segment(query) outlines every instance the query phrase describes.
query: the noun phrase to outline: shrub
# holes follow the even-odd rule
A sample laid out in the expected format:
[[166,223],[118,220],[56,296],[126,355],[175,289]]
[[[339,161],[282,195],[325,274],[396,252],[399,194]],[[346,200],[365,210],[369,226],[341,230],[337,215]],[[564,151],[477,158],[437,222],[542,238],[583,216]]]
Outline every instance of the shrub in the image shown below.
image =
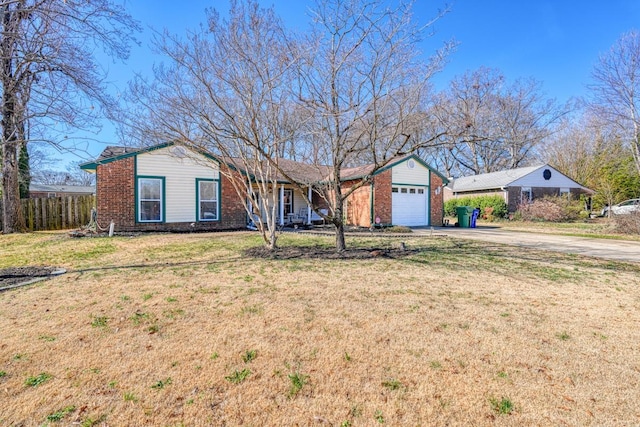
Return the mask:
[[582,204],[578,201],[571,201],[564,197],[544,197],[544,198],[536,200],[528,204],[523,204],[518,207],[518,217],[526,221],[539,221],[558,222],[575,220],[579,218],[582,211]]
[[640,212],[631,212],[633,213],[622,215],[614,215],[613,217],[616,231],[620,233],[629,234],[640,234]]
[[481,212],[481,217],[489,221],[492,221],[497,218],[504,218],[507,214],[507,205],[502,196],[498,195],[489,195],[485,196],[464,197],[448,200],[444,205],[445,216],[456,216],[456,207],[461,206],[471,206],[475,208],[480,208]]

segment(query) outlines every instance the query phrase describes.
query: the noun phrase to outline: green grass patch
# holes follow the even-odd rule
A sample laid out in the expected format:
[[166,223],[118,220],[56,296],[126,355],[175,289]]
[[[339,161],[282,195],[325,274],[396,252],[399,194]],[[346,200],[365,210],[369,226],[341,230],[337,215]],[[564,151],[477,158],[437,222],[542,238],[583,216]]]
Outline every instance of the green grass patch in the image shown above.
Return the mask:
[[397,390],[401,388],[402,384],[399,380],[395,379],[389,379],[391,380],[384,381],[383,380],[382,385],[390,390]]
[[55,412],[47,416],[47,421],[53,422],[57,422],[62,421],[65,417],[76,409],[75,406],[68,406]]
[[28,377],[25,381],[25,385],[31,387],[37,387],[37,386],[42,384],[53,378],[53,376],[52,375],[45,372],[43,372],[35,376],[32,376]]
[[172,383],[172,379],[169,377],[164,380],[160,380],[153,384],[151,387],[153,389],[159,390],[164,388],[166,386],[171,384]]
[[296,372],[287,376],[290,381],[290,385],[288,395],[289,398],[293,398],[301,391],[303,387],[309,380],[309,376]]
[[94,316],[91,323],[91,326],[95,328],[106,328],[108,325],[108,317],[104,316]]
[[247,350],[242,356],[242,360],[246,363],[248,363],[256,359],[258,354],[257,350]]
[[234,384],[238,384],[242,382],[251,375],[251,371],[250,370],[245,368],[240,371],[236,370],[230,375],[225,377],[226,380]]
[[491,407],[493,411],[500,415],[508,415],[512,413],[515,409],[513,402],[507,397],[503,397],[499,399],[493,397],[489,399]]

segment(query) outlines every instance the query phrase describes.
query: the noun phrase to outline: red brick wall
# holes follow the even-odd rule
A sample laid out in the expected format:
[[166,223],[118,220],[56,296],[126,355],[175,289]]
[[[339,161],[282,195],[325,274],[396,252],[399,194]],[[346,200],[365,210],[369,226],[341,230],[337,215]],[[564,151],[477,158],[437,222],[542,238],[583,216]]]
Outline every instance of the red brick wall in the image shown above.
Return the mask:
[[[135,157],[130,157],[97,166],[96,200],[98,215],[98,222],[101,227],[107,227],[112,220],[115,224],[115,231],[194,231],[223,230],[243,228],[246,224],[246,214],[241,200],[238,196],[228,178],[221,174],[221,217],[220,221],[202,222],[167,223],[136,223],[135,212]],[[194,187],[184,191],[195,191]],[[164,203],[172,203],[169,199]]]
[[[382,224],[391,224],[391,218],[392,204],[391,181],[392,177],[390,169],[377,175],[372,179],[373,185],[373,225],[377,216]],[[371,184],[365,184],[349,196],[347,203],[347,224],[363,227],[369,227],[372,225],[371,210]],[[360,181],[349,181],[342,184],[343,192],[347,190]]]
[[379,216],[381,224],[391,224],[392,220],[392,170],[389,169],[375,176],[374,181],[374,221]]
[[430,205],[431,223],[432,226],[443,226],[444,200],[444,194],[443,181],[441,177],[430,171],[431,180],[430,193],[431,201]]
[[104,164],[98,165],[96,172],[97,176],[96,181],[96,199],[98,218],[98,222],[101,227],[107,227],[112,220],[116,224],[115,230],[124,230],[129,229],[135,225],[135,205],[134,172],[135,157],[131,157]]
[[[221,195],[221,221],[214,222],[216,223],[220,229],[231,229],[242,228],[247,225],[247,216],[242,199],[238,195],[231,182],[229,177],[225,175],[229,169],[225,169],[220,175]],[[231,174],[235,174],[235,179],[244,179],[237,174],[234,170]],[[246,194],[241,197],[246,199]]]

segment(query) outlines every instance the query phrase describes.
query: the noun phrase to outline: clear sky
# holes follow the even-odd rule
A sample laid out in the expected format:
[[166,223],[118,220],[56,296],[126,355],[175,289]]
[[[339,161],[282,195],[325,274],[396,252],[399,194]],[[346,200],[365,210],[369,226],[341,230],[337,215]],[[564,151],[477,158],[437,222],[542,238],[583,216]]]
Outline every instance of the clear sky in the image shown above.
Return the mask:
[[[454,0],[449,2],[452,11],[434,25],[435,35],[424,40],[422,50],[429,55],[446,40],[455,39],[459,44],[448,65],[435,81],[437,88],[442,89],[455,76],[482,66],[500,69],[509,81],[522,77],[532,77],[541,82],[546,96],[563,103],[575,96],[583,95],[593,67],[600,53],[606,52],[623,33],[640,26],[640,0]],[[137,72],[148,75],[154,62],[158,62],[163,59],[153,54],[150,45],[152,29],[161,30],[165,28],[176,34],[183,34],[186,29],[194,28],[205,21],[205,9],[212,7],[222,12],[228,10],[228,0],[126,0],[127,10],[144,25],[145,31],[140,35],[141,45],[133,49],[131,57],[126,64],[105,63],[114,93],[125,89],[127,81]],[[308,0],[259,0],[265,6],[273,6],[288,27],[304,29],[309,20],[307,11],[312,2]],[[422,24],[435,15],[436,11],[444,7],[446,1],[432,0],[416,0],[414,10],[415,18]],[[105,143],[90,143],[88,152],[95,158],[106,145],[119,144],[112,131],[106,127],[97,138]],[[64,155],[66,161],[78,159]]]

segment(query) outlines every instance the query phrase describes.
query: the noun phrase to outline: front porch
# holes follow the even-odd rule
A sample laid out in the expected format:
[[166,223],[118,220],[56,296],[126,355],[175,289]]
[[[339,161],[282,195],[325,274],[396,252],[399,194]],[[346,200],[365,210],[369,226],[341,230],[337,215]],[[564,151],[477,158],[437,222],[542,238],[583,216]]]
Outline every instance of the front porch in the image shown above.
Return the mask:
[[[280,227],[291,227],[296,228],[302,226],[309,226],[319,223],[324,223],[323,218],[315,212],[306,200],[311,200],[317,206],[323,205],[320,196],[313,190],[311,186],[307,187],[307,199],[301,194],[299,188],[284,184],[280,184],[277,189],[276,224]],[[266,221],[266,210],[262,204],[259,210],[262,221]],[[320,209],[320,211],[328,212],[328,209]],[[270,195],[269,200],[275,199]]]

